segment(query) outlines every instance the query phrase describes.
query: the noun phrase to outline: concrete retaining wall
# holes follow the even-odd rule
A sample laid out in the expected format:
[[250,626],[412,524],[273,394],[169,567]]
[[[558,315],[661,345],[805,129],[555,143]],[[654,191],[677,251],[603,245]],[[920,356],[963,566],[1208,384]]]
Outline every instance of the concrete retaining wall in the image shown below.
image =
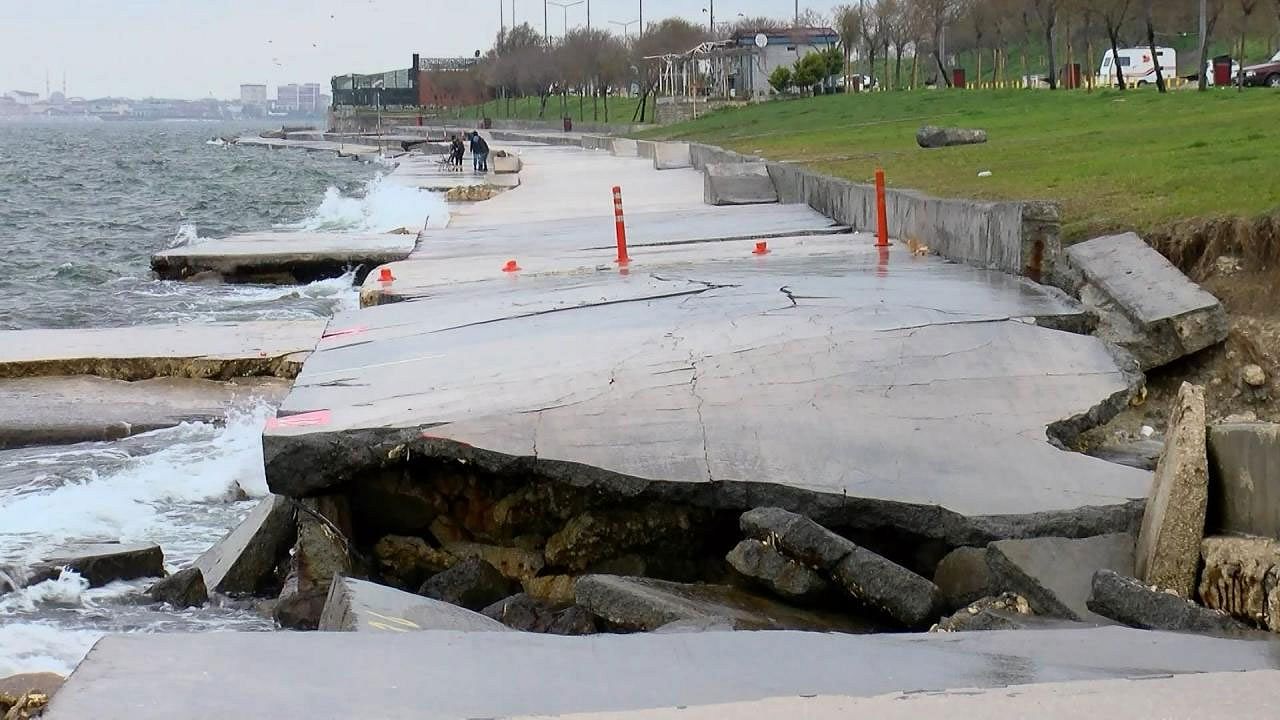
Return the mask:
[[655,155],[655,150],[657,143],[653,141],[637,140],[636,145],[638,158],[653,159]]
[[725,150],[715,146],[698,143],[688,143],[691,163],[696,170],[703,170],[709,164],[760,162],[761,158],[754,156],[745,155],[732,151]]

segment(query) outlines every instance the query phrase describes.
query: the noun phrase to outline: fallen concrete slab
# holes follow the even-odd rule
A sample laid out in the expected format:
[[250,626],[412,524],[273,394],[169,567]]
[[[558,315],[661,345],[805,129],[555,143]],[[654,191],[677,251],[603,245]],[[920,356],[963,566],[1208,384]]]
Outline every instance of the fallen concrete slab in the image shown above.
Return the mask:
[[334,580],[319,621],[319,631],[388,632],[414,632],[427,630],[488,631],[509,632],[510,628],[495,620],[455,605],[358,579],[343,577]]
[[1280,539],[1280,423],[1235,423],[1210,426],[1207,443],[1209,462],[1209,504],[1207,526],[1211,532],[1225,534],[1237,533]]
[[117,328],[48,329],[0,331],[0,378],[84,375],[131,381],[162,377],[220,379],[255,376],[294,377],[324,331],[325,320],[308,321],[263,321],[232,323],[197,323],[178,325],[145,325]]
[[416,235],[392,233],[362,234],[306,232],[255,232],[214,239],[209,239],[160,251],[151,257],[151,269],[162,279],[179,280],[205,273],[213,273],[226,282],[270,282],[286,284],[301,284],[323,279],[338,277],[355,269],[357,282],[361,282],[374,266],[407,258],[417,242]]
[[57,577],[63,567],[76,571],[93,587],[100,587],[114,581],[151,577],[164,577],[163,554],[159,545],[142,543],[87,543],[72,545],[47,555],[31,570],[28,580],[30,584]]
[[698,706],[803,695],[873,696],[888,693],[977,688],[1048,682],[1129,678],[1178,673],[1275,669],[1275,645],[1112,627],[1099,629],[909,635],[862,635],[785,632],[698,632],[570,637],[523,633],[454,632],[382,633],[236,633],[113,635],[100,640],[54,698],[45,716],[50,720],[93,718],[100,720],[218,719],[239,716],[246,707],[269,708],[282,720],[323,717],[377,717],[391,720],[538,715]]
[[1134,537],[1126,532],[1081,539],[1040,538],[997,541],[988,545],[987,558],[996,587],[1024,596],[1038,615],[1093,622],[1105,622],[1106,618],[1092,613],[1087,604],[1095,572],[1108,569],[1128,576],[1134,572]]
[[193,421],[222,423],[233,408],[250,407],[260,402],[277,405],[289,389],[288,381],[271,378],[242,379],[237,382],[220,382],[179,378],[161,378],[132,382],[85,376],[49,376],[40,377],[0,379],[0,449],[27,446],[113,440]]
[[704,166],[704,202],[712,206],[778,203],[778,195],[765,163],[712,163]]
[[282,496],[274,495],[263,500],[224,538],[201,555],[194,563],[202,572],[208,591],[229,595],[254,595],[278,588],[279,581],[274,577],[275,570],[293,543],[295,534],[294,511],[291,502]]
[[829,589],[829,584],[812,569],[784,555],[769,545],[753,538],[741,541],[727,556],[726,560],[736,571],[766,587],[778,596],[793,600],[809,600],[825,594]]
[[1102,237],[1071,246],[1066,253],[1077,291],[1084,302],[1097,310],[1103,318],[1099,333],[1130,351],[1145,371],[1223,341],[1228,331],[1226,312],[1217,299],[1184,276],[1178,269],[1134,233],[1127,234]]
[[309,140],[278,138],[267,138],[251,136],[239,137],[234,143],[239,146],[278,149],[293,149],[314,152],[336,153],[338,157],[350,157],[361,160],[369,160],[379,157],[382,149],[374,145],[320,140]]
[[1207,608],[1173,594],[1146,586],[1136,579],[1108,570],[1100,570],[1093,576],[1088,606],[1092,612],[1125,625],[1142,629],[1205,633],[1227,636],[1243,636],[1252,631],[1223,611]]

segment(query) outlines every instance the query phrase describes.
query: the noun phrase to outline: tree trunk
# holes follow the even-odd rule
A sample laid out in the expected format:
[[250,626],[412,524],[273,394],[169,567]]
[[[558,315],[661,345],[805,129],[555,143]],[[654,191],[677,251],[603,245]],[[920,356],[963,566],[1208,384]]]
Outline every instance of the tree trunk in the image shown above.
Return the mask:
[[1065,63],[1065,68],[1067,75],[1066,85],[1067,89],[1076,89],[1075,84],[1077,79],[1073,69],[1074,52],[1071,29],[1070,16],[1069,14],[1064,24],[1065,36],[1065,50],[1066,54]]
[[889,43],[886,39],[883,49],[883,89],[890,90],[894,89],[889,71],[889,66],[890,52]]
[[1167,89],[1155,40],[1155,36],[1152,13],[1152,4],[1153,0],[1145,0],[1145,16],[1148,44],[1151,52],[1156,74],[1157,89],[1161,93],[1166,93]]
[[608,107],[608,91],[607,86],[602,88],[604,119],[605,124],[609,122]]
[[1023,72],[1023,79],[1024,87],[1031,87],[1028,81],[1029,77],[1029,67],[1027,45],[1024,43],[1021,49],[1021,61]]
[[1056,16],[1051,16],[1045,25],[1045,38],[1047,51],[1048,79],[1049,85],[1051,90],[1057,90],[1056,61],[1054,43],[1054,28],[1056,21]]
[[1126,90],[1126,85],[1122,70],[1119,62],[1118,47],[1119,43],[1118,34],[1118,27],[1108,25],[1108,33],[1111,45],[1113,65],[1113,68],[1117,82],[1117,86],[1120,91]]
[[917,89],[919,74],[918,50],[913,53],[912,57],[911,76],[911,89],[913,90]]
[[1239,63],[1241,67],[1241,71],[1237,75],[1237,87],[1238,91],[1242,92],[1244,87],[1243,79],[1244,75],[1243,69],[1245,65],[1245,60],[1244,56],[1245,52],[1246,33],[1245,29],[1248,23],[1248,15],[1246,15],[1244,24],[1242,24],[1239,45]]
[[901,77],[902,73],[902,56],[903,48],[902,44],[897,44],[895,47],[895,52],[896,56],[895,63],[894,85],[895,89],[901,89],[902,85],[902,81]]
[[[1086,58],[1087,62],[1091,63],[1094,52],[1092,41],[1092,37],[1087,30],[1086,53]],[[1091,67],[1087,71],[1086,82],[1087,92],[1092,92],[1094,88],[1094,74]]]
[[[1200,12],[1206,21],[1200,41],[1201,43],[1199,57],[1198,84],[1198,91],[1202,92],[1207,91],[1208,73],[1212,70],[1209,66],[1209,47],[1214,21],[1207,18],[1207,0],[1200,0]],[[1277,1],[1277,8],[1280,8],[1280,1]]]

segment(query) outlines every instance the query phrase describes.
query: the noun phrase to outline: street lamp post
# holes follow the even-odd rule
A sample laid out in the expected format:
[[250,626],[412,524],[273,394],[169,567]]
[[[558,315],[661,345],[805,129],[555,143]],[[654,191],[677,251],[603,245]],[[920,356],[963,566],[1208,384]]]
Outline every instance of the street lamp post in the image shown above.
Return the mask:
[[572,7],[583,4],[586,0],[576,0],[573,2],[560,2],[556,0],[548,0],[550,4],[561,8],[564,12],[564,21],[563,36],[567,38],[567,12],[570,7]]
[[638,20],[622,21],[610,20],[609,23],[615,25],[619,26],[623,28],[623,38],[627,37],[627,29],[632,25],[641,22],[637,19]]

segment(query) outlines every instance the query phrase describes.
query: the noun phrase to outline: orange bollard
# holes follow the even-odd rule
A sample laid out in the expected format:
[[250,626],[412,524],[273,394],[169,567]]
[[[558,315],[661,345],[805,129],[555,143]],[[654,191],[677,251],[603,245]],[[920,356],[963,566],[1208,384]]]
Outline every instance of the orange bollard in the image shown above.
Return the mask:
[[877,236],[876,247],[889,247],[887,220],[885,177],[883,168],[877,168],[875,174],[876,190]]
[[769,251],[767,246],[767,242],[763,241],[755,242],[755,247],[752,253],[758,255],[768,254]]
[[617,247],[617,255],[616,262],[621,265],[625,265],[629,263],[621,194],[621,190],[620,186],[612,187],[614,207]]
[[506,262],[502,269],[503,272],[517,272],[521,270],[517,263],[516,259],[511,259]]
[[392,271],[389,267],[384,267],[380,269],[379,280],[381,282],[391,282],[395,280]]

